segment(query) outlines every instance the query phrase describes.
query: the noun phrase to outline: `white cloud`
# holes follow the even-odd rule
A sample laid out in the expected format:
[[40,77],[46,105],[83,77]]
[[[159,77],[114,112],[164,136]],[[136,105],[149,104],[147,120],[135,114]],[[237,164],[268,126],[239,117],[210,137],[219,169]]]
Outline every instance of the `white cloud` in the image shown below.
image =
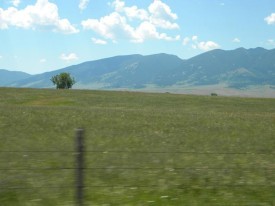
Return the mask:
[[14,5],[12,6],[18,7],[21,2],[21,0],[11,0],[11,3]]
[[146,21],[144,23],[143,21],[135,31],[135,35],[133,37],[132,41],[135,42],[140,43],[147,39],[156,39],[170,41],[176,41],[180,39],[180,36],[178,35],[175,37],[168,36],[166,33],[159,33],[156,28],[155,25],[150,22]]
[[66,54],[62,53],[64,54],[61,54],[60,59],[61,59],[65,61],[73,61],[78,60],[78,58],[76,54],[74,53]]
[[191,47],[194,49],[197,49],[197,45],[193,44],[192,45]]
[[189,37],[185,37],[183,40],[183,42],[182,42],[185,47],[190,41],[190,38]]
[[269,39],[268,42],[268,44],[272,45],[270,46],[275,46],[275,40],[273,39]]
[[108,42],[101,39],[93,38],[91,38],[92,42],[95,44],[106,45],[107,43]]
[[89,19],[81,23],[84,29],[90,29],[101,35],[105,38],[114,40],[118,38],[122,38],[125,37],[130,38],[134,36],[134,28],[127,24],[127,21],[125,17],[116,12],[114,12],[109,15],[101,18],[99,20],[95,19]]
[[177,14],[173,13],[172,12],[169,6],[161,1],[162,0],[154,0],[150,5],[148,8],[149,11],[151,15],[150,17],[150,21],[155,25],[158,27],[166,29],[178,29],[179,27],[179,25],[175,23],[170,22],[173,21],[177,19]]
[[87,8],[88,5],[90,0],[80,0],[79,5],[79,9],[83,10]]
[[271,24],[269,25],[274,24],[275,24],[275,13],[272,13],[272,14],[264,19],[267,23],[267,24]]
[[137,6],[133,6],[131,7],[127,7],[124,9],[126,16],[130,18],[131,19],[137,18],[138,19],[142,20],[146,20],[148,19],[148,15],[147,11],[142,9],[138,9]]
[[151,17],[150,21],[156,26],[164,29],[171,29],[169,30],[175,29],[179,29],[179,25],[177,23],[173,23],[164,19]]
[[34,5],[30,5],[23,9],[19,10],[14,7],[10,7],[6,10],[0,9],[0,29],[7,29],[11,26],[27,29],[45,29],[63,33],[67,34],[76,33],[80,32],[70,23],[68,19],[62,19],[59,17],[57,4],[51,3],[47,0],[38,0]]
[[126,17],[122,16],[118,12],[114,12],[107,16],[103,17],[99,20],[95,19],[90,19],[82,22],[83,29],[91,29],[104,37],[104,38],[113,40],[114,41],[119,38],[130,39],[130,41],[137,43],[141,43],[148,39],[155,39],[171,41],[175,40],[179,40],[180,36],[172,37],[169,36],[165,33],[159,33],[157,30],[155,25],[148,21],[142,22],[136,29],[128,24]]
[[179,17],[176,16],[178,15],[174,13],[173,14],[169,6],[161,1],[162,0],[154,0],[153,3],[150,4],[149,8],[148,8],[150,13],[154,15],[156,18],[160,18],[167,19],[175,20]]
[[198,36],[192,36],[192,41],[197,41],[198,40]]
[[125,2],[124,2],[120,0],[116,0],[111,3],[109,4],[115,8],[115,11],[119,12],[123,12],[125,6]]
[[131,7],[125,7],[125,2],[124,2],[120,0],[116,0],[110,4],[112,5],[110,6],[114,7],[115,11],[119,13],[124,13],[130,20],[135,19],[144,20],[148,20],[149,16],[147,11],[143,9],[140,9],[136,6],[135,5]]
[[216,43],[212,41],[202,42],[204,41],[200,42],[197,44],[198,48],[204,51],[207,51],[219,48],[220,46]]
[[126,7],[124,1],[120,0],[115,0],[111,5],[114,7],[116,12],[125,14],[130,20],[134,19],[138,19],[144,21],[149,21],[157,27],[163,28],[166,29],[177,29],[179,28],[178,24],[170,22],[177,19],[177,15],[173,13],[168,5],[159,0],[156,0],[151,3],[148,8],[148,11],[144,9],[140,9],[135,5],[130,7]]
[[180,37],[182,36],[178,35],[173,39],[176,41],[180,40],[182,38]]
[[45,63],[47,61],[45,60],[47,59],[43,58],[38,61],[41,63]]
[[241,42],[239,38],[235,38],[231,41],[235,43],[240,43]]
[[[134,5],[130,7],[125,6],[125,2],[121,0],[115,0],[111,3],[108,4],[113,7],[115,11],[109,14],[98,19],[88,19],[81,22],[82,27],[87,30],[88,29],[92,30],[106,39],[110,39],[114,42],[117,42],[117,39],[126,39],[132,42],[139,43],[143,42],[148,39],[156,39],[170,41],[177,40],[181,39],[179,35],[172,37],[165,33],[160,33],[157,28],[170,29],[175,29],[180,27],[175,23],[170,21],[177,19],[177,15],[171,12],[170,7],[159,0],[155,0],[154,2],[149,5],[148,10],[141,9]],[[134,19],[135,27],[128,22],[133,22]]]
[[185,46],[189,44],[191,44],[191,47],[194,49],[199,49],[205,51],[207,51],[219,48],[220,46],[216,43],[212,41],[198,41],[199,37],[195,35],[190,38],[191,37],[185,37],[183,41],[183,45]]

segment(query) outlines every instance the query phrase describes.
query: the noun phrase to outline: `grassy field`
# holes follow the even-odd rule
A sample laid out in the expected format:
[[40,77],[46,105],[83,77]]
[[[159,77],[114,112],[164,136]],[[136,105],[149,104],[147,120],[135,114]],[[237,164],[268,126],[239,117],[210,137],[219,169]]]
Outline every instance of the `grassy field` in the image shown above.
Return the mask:
[[85,127],[85,167],[85,205],[155,205],[159,206],[176,205],[254,205],[264,205],[271,206],[275,205],[275,99],[241,98],[162,94],[79,90],[14,89],[0,88],[0,206],[25,206],[74,205],[74,186],[75,170],[74,136],[75,128]]

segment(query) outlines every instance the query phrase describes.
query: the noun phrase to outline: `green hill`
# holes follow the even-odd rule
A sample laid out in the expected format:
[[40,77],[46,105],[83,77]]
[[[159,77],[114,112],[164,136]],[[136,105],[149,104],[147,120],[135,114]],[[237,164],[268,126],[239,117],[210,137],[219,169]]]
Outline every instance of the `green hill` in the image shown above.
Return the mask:
[[75,88],[92,89],[141,89],[145,90],[152,87],[162,90],[172,88],[179,88],[220,85],[219,87],[239,89],[244,89],[252,87],[262,87],[266,86],[273,89],[275,84],[275,49],[271,50],[267,50],[263,48],[247,49],[240,48],[227,51],[218,49],[207,52],[187,60],[183,60],[174,55],[162,54],[149,55],[145,56],[139,55],[131,55],[111,57],[109,58],[86,62],[50,72],[32,76],[26,79],[20,80],[8,85],[16,87],[48,88],[53,87],[50,80],[51,77],[61,72],[70,72],[75,78],[77,82]]
[[28,78],[29,77],[31,77],[31,75],[23,72],[17,71],[12,71],[1,69],[0,70],[0,86],[8,86],[12,84],[13,82]]
[[77,90],[31,89],[14,89],[0,88],[0,204],[7,206],[23,206],[74,205],[75,163],[74,129],[80,127],[85,128],[85,181],[84,200],[86,205],[212,205],[272,205],[275,201],[274,191],[275,183],[274,151],[275,143],[275,99],[239,98],[164,94]]

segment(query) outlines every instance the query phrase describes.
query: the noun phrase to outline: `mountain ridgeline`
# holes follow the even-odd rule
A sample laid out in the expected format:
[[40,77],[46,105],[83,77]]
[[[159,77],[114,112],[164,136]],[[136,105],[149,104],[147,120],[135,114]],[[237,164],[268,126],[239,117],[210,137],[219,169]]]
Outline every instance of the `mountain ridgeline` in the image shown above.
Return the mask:
[[[238,49],[227,51],[218,49],[203,53],[187,60],[183,60],[174,55],[162,54],[158,54],[145,56],[139,55],[133,55],[119,56],[92,61],[86,62],[50,72],[29,76],[23,76],[22,79],[14,79],[13,83],[11,79],[7,82],[0,82],[1,86],[44,88],[49,88],[53,86],[50,80],[51,77],[62,72],[69,72],[76,80],[75,88],[98,89],[119,89],[123,88],[136,89],[140,89],[152,86],[162,88],[173,86],[202,86],[222,84],[232,88],[246,88],[252,86],[275,85],[275,49],[271,50],[267,50],[263,48],[248,49],[238,48]],[[2,73],[0,69],[0,77]]]
[[29,77],[31,77],[31,75],[23,72],[17,71],[10,71],[2,69],[0,69],[0,86],[9,85],[16,81],[17,81],[28,78]]

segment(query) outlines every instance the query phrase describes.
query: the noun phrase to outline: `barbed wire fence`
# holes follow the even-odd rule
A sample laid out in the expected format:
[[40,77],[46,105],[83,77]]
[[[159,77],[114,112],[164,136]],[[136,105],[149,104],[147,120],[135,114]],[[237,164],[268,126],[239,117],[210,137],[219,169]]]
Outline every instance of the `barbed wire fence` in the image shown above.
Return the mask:
[[[192,155],[241,155],[265,155],[275,158],[275,152],[233,152],[229,151],[221,152],[215,152],[211,151],[207,152],[195,151],[159,151],[127,150],[85,150],[84,129],[77,129],[75,137],[75,151],[47,150],[28,150],[0,151],[0,154],[49,154],[58,153],[64,155],[73,155],[75,163],[70,167],[22,167],[0,168],[0,173],[14,171],[12,172],[20,173],[20,171],[29,171],[33,172],[48,171],[55,171],[59,172],[64,171],[69,171],[70,173],[74,173],[75,204],[79,206],[85,205],[85,197],[84,193],[86,188],[156,188],[161,187],[157,184],[125,184],[121,185],[111,184],[85,184],[85,173],[91,171],[101,171],[108,170],[115,171],[113,170],[123,171],[127,170],[132,171],[186,171],[190,172],[201,171],[212,171],[214,172],[219,171],[228,172],[237,170],[243,172],[259,171],[264,177],[265,181],[261,181],[261,184],[257,184],[249,182],[244,182],[236,184],[224,183],[220,184],[220,182],[199,184],[199,187],[204,189],[229,188],[231,189],[247,187],[251,188],[255,187],[260,188],[271,188],[275,190],[275,163],[272,167],[266,166],[259,166],[257,165],[248,167],[247,164],[239,164],[233,167],[220,167],[198,166],[191,167],[167,166],[150,167],[126,166],[121,165],[111,166],[101,166],[87,167],[85,163],[85,156],[90,154],[94,155],[99,154],[110,154],[114,155],[129,154],[133,154],[137,155],[141,154],[154,155],[162,154],[175,155],[181,154]],[[53,189],[72,188],[73,184],[55,186],[51,185],[47,186],[43,185],[34,187],[15,185],[6,185],[4,180],[0,181],[0,190],[24,190]],[[177,190],[184,190],[187,188],[191,188],[195,185],[189,184],[179,184],[177,185],[167,185],[167,188]]]

